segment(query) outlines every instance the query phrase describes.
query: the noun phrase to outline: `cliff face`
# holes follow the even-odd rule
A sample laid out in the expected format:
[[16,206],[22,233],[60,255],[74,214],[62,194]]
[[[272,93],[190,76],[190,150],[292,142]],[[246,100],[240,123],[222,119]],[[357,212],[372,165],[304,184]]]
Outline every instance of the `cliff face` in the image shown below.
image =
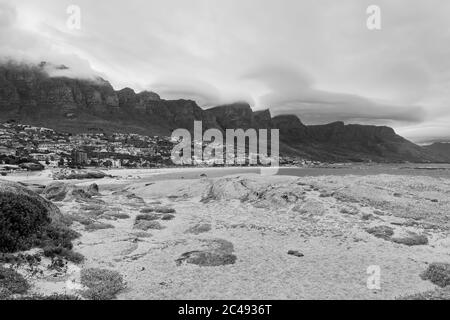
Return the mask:
[[271,127],[271,115],[269,110],[259,111],[253,112],[249,104],[247,103],[236,103],[234,104],[224,105],[205,110],[205,113],[215,118],[222,129],[241,128],[246,130],[250,128],[261,129],[266,129]]
[[[203,121],[203,129],[218,128],[222,130],[237,128],[247,129],[251,128],[264,129],[276,128],[280,130],[281,150],[282,154],[300,156],[314,160],[331,161],[412,161],[416,162],[431,161],[449,161],[450,157],[438,156],[433,150],[422,148],[397,135],[392,128],[375,126],[349,125],[339,122],[323,125],[308,126],[303,124],[296,115],[283,115],[272,117],[268,110],[253,112],[248,103],[237,103],[204,110],[191,100],[162,100],[158,94],[146,91],[138,93],[128,87],[116,92],[110,83],[100,78],[89,80],[74,79],[65,77],[50,77],[46,72],[47,64],[32,66],[8,63],[0,66],[0,122],[12,119],[21,122],[75,133],[95,131],[112,132],[131,132],[152,135],[170,135],[175,128],[186,128],[192,131],[194,120]],[[63,65],[54,68],[65,69]]]
[[116,92],[110,83],[100,78],[89,80],[74,79],[63,77],[50,77],[44,70],[45,63],[38,66],[19,65],[12,63],[0,66],[0,120],[7,120],[12,119],[37,125],[43,125],[57,129],[74,132],[103,131],[134,132],[152,135],[169,135],[173,129],[181,127],[192,128],[194,120],[201,120],[206,128],[218,126],[213,117],[206,114],[194,101],[184,100],[169,101],[163,100],[154,92],[146,92],[136,93],[129,87]]

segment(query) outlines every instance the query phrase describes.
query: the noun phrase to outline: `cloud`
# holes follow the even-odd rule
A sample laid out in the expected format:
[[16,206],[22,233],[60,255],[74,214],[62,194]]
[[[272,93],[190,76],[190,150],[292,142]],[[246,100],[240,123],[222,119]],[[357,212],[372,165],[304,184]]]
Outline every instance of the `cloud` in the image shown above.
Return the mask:
[[[377,0],[382,16],[382,30],[369,32],[366,27],[366,8],[373,3],[367,0],[334,1],[294,0],[219,0],[215,1],[195,0],[131,0],[127,1],[89,0],[76,0],[81,9],[81,30],[69,30],[66,26],[68,0],[18,0],[5,2],[0,0],[0,56],[38,62],[45,60],[69,66],[73,77],[87,77],[99,71],[117,89],[127,87],[158,92],[163,98],[172,99],[184,98],[197,100],[204,107],[245,99],[256,108],[271,108],[274,113],[295,113],[306,123],[321,123],[339,120],[392,125],[395,129],[416,128],[404,131],[407,138],[420,139],[419,135],[440,136],[447,133],[435,124],[442,119],[450,119],[450,39],[449,0]],[[419,129],[419,124],[427,124],[427,132]]]
[[305,123],[318,124],[339,121],[351,122],[356,121],[366,123],[388,121],[419,122],[425,120],[425,112],[421,106],[409,106],[395,105],[378,102],[356,95],[330,92],[316,89],[311,75],[301,70],[295,70],[286,65],[274,65],[270,66],[264,65],[259,70],[250,72],[244,75],[243,78],[263,84],[269,92],[260,97],[258,105],[269,106],[274,114],[297,114]]
[[[94,79],[103,74],[93,69],[88,60],[69,50],[61,50],[60,45],[64,42],[61,37],[49,37],[48,30],[56,30],[46,25],[42,25],[39,21],[34,25],[32,19],[27,15],[21,16],[17,9],[12,2],[0,2],[0,61],[7,61],[11,60],[23,63],[37,64],[43,61],[47,61],[46,71],[52,76],[65,76],[75,78],[85,78]],[[61,65],[67,65],[69,69],[56,68]],[[35,31],[42,30],[42,32]],[[28,21],[29,25],[25,22]]]

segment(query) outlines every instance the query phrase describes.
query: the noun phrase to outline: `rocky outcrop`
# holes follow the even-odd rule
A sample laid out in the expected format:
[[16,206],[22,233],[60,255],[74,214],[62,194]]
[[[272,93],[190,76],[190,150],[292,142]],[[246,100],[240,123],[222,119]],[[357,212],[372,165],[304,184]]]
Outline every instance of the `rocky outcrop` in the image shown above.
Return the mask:
[[108,175],[99,170],[76,169],[75,169],[61,169],[61,170],[54,173],[53,175],[53,179],[56,180],[63,180],[84,179],[101,179],[107,176]]
[[222,130],[238,128],[246,129],[253,128],[258,129],[263,128],[268,130],[271,126],[271,118],[270,111],[268,110],[253,112],[249,104],[247,103],[234,103],[236,104],[223,105],[206,110],[205,113],[215,118],[217,123]]
[[273,118],[272,121],[272,126],[280,130],[280,135],[288,140],[294,140],[298,142],[301,141],[305,141],[308,137],[308,132],[307,134],[308,129],[300,120],[297,116],[293,115],[281,115]]

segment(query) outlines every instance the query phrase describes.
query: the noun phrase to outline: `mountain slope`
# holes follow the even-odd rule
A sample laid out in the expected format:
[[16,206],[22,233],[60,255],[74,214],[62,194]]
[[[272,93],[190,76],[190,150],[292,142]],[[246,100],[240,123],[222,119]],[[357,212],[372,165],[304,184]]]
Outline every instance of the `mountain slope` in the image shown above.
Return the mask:
[[0,121],[15,120],[23,123],[52,128],[56,130],[75,133],[86,132],[130,132],[151,135],[170,135],[175,128],[192,129],[195,120],[202,121],[204,130],[210,128],[227,129],[244,128],[266,129],[275,128],[280,130],[280,150],[283,155],[301,156],[308,159],[324,161],[362,161],[395,162],[401,161],[424,162],[450,161],[450,157],[445,157],[429,149],[425,149],[397,135],[392,128],[386,127],[358,125],[345,125],[341,122],[324,125],[307,126],[295,115],[280,115],[272,118],[269,110],[253,111],[248,103],[238,103],[220,106],[204,110],[191,100],[164,100],[156,93],[148,91],[137,93],[129,87],[115,92],[110,83],[101,78],[94,78],[90,80],[48,76],[49,70],[64,70],[68,67],[43,63],[36,65],[27,65],[8,62],[0,66]]
[[439,142],[426,146],[422,148],[424,149],[432,154],[434,154],[440,157],[442,161],[449,162],[450,162],[450,143],[446,143]]

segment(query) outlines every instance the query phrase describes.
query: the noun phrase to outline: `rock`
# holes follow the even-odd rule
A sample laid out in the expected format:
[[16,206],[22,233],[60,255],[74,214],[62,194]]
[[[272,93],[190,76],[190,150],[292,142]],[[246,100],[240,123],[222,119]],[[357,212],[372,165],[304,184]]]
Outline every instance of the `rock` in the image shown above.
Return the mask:
[[65,198],[67,194],[68,190],[68,188],[66,184],[62,182],[55,182],[53,183],[52,183],[47,186],[46,187],[42,193],[42,196],[49,200],[56,201],[63,201]]
[[172,220],[176,217],[174,215],[170,214],[163,214],[161,218],[161,220],[166,221]]
[[17,182],[21,185],[34,192],[38,194],[42,194],[46,187],[45,185],[37,184],[29,184],[21,182]]
[[359,213],[358,209],[351,207],[345,207],[340,210],[340,213],[351,215],[357,215]]
[[185,231],[185,233],[188,233],[196,235],[203,233],[209,232],[211,229],[211,224],[198,224],[194,226]]
[[159,214],[149,213],[147,214],[141,214],[136,216],[135,220],[138,221],[153,221],[161,219],[162,216]]
[[296,250],[289,250],[288,253],[288,255],[292,255],[298,257],[305,257],[303,256],[305,255],[300,252]]
[[374,219],[374,216],[373,215],[368,213],[364,213],[363,215],[362,213],[362,220],[366,220],[365,221]]
[[148,238],[152,237],[152,234],[142,231],[140,231],[132,233],[132,235],[138,238]]
[[381,226],[376,226],[365,230],[367,231],[367,232],[378,238],[380,238],[386,240],[390,240],[391,238],[394,234],[394,230],[393,228],[388,226],[380,225]]
[[74,169],[68,169],[66,168],[54,173],[53,176],[53,180],[57,180],[86,179],[101,179],[108,176],[108,175],[101,171],[97,170]]
[[237,258],[235,255],[231,254],[217,252],[201,251],[190,251],[192,252],[187,252],[181,255],[181,257],[176,260],[176,264],[179,266],[185,263],[208,267],[220,266],[232,264],[236,262]]
[[88,191],[86,192],[92,196],[97,196],[101,193],[99,193],[99,188],[97,184],[95,183],[92,184],[88,187],[86,191]]
[[94,221],[86,225],[85,226],[85,230],[88,231],[92,231],[108,229],[113,229],[114,227],[113,225],[100,222],[96,222]]
[[23,163],[19,165],[20,168],[25,169],[29,171],[41,171],[45,169],[45,168],[42,164],[38,163]]
[[193,264],[206,267],[222,266],[225,265],[234,264],[238,258],[233,254],[234,248],[231,242],[221,239],[209,239],[207,240],[202,240],[206,248],[202,250],[191,251],[183,254],[175,261],[178,266],[180,266],[184,263]]
[[136,229],[146,231],[151,229],[156,230],[161,230],[165,228],[159,222],[155,221],[137,220],[135,223],[133,228]]
[[101,215],[100,218],[108,219],[109,220],[113,220],[128,219],[131,217],[127,214],[116,211],[107,211]]
[[409,246],[426,245],[428,244],[428,240],[427,236],[423,235],[420,235],[413,232],[408,232],[406,236],[398,238],[396,237],[391,238],[391,241],[396,243],[405,245]]
[[174,209],[169,207],[156,205],[154,206],[149,206],[140,210],[141,213],[149,213],[153,212],[160,213],[174,213],[177,211]]

